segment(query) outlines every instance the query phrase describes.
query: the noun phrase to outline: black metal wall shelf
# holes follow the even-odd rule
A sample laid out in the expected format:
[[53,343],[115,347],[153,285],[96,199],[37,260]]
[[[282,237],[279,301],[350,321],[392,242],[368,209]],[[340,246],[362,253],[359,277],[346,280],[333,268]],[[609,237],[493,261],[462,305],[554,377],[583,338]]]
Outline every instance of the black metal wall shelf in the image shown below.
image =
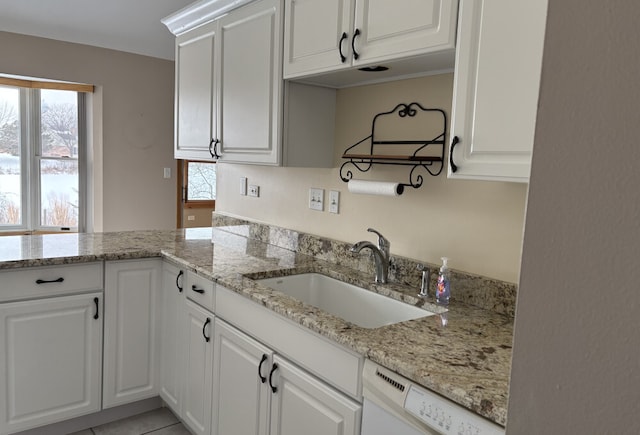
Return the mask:
[[[408,104],[400,103],[392,111],[379,113],[372,120],[371,134],[345,150],[342,158],[348,160],[340,167],[340,176],[343,182],[347,182],[353,178],[352,168],[362,172],[367,172],[375,165],[394,165],[411,167],[408,183],[401,183],[401,186],[419,188],[424,182],[422,175],[416,173],[416,169],[423,168],[432,176],[436,176],[441,173],[444,165],[444,157],[446,130],[446,113],[440,109],[425,108],[416,101]],[[430,115],[424,119],[431,121],[422,125],[430,125],[431,130],[434,120],[442,123],[442,131],[438,130],[437,136],[431,139],[380,139],[381,131],[376,132],[376,125],[385,117],[397,115],[400,120],[414,118],[420,115]],[[381,151],[388,151],[398,147],[402,147],[402,153],[387,154]],[[365,146],[361,145],[369,140],[368,153]],[[358,152],[357,147],[364,148]],[[430,154],[424,154],[428,150]]]

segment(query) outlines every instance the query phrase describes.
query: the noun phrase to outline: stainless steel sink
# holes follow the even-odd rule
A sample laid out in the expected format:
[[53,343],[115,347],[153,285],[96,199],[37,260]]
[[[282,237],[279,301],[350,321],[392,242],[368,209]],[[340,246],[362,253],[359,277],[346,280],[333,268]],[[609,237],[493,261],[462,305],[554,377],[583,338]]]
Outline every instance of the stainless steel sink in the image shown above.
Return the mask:
[[433,315],[434,313],[347,283],[316,273],[302,274],[256,280],[262,285],[274,289],[300,301],[313,306],[361,327],[366,328],[375,328],[400,322]]

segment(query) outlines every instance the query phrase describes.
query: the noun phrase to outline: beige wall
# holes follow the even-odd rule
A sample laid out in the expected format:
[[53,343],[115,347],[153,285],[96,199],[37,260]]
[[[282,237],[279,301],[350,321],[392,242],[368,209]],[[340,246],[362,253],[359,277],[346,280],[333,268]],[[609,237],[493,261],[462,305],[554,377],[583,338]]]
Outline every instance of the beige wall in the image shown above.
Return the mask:
[[95,229],[107,231],[122,230],[175,228],[175,178],[163,179],[163,167],[175,168],[173,157],[173,133],[174,63],[170,61],[105,49],[4,32],[0,32],[0,73],[5,73],[94,84],[98,89],[92,100],[94,122],[92,126],[96,183],[93,187],[96,203],[94,207]]
[[212,216],[213,208],[183,208],[183,218],[182,227],[185,228],[206,227],[210,227],[212,223]]
[[586,2],[579,0],[550,0],[540,99],[524,240],[521,277],[518,295],[508,425],[508,434],[640,434],[640,269],[638,262],[640,251],[640,122],[640,54],[638,50],[640,5],[636,0],[617,0],[614,7],[608,2]]
[[[420,189],[407,189],[401,197],[389,197],[351,194],[339,177],[340,157],[345,148],[370,134],[372,117],[379,112],[391,110],[398,103],[420,102],[423,106],[441,108],[450,115],[452,93],[452,73],[377,85],[373,85],[340,90],[337,95],[335,169],[280,168],[222,164],[218,168],[217,211],[256,220],[348,242],[375,238],[365,230],[370,226],[382,232],[391,242],[391,253],[433,263],[440,263],[440,256],[449,256],[453,268],[513,282],[518,280],[526,191],[526,185],[496,182],[478,182],[446,179],[446,168],[440,176],[432,177],[425,173],[425,183]],[[310,187],[325,188],[325,203],[330,189],[339,190],[341,195],[340,215],[329,214],[326,205],[324,213],[308,209],[308,191]],[[375,166],[368,174],[356,174],[356,178],[404,182],[408,180],[409,168]],[[239,196],[240,176],[247,176],[250,184],[260,184],[260,198]]]

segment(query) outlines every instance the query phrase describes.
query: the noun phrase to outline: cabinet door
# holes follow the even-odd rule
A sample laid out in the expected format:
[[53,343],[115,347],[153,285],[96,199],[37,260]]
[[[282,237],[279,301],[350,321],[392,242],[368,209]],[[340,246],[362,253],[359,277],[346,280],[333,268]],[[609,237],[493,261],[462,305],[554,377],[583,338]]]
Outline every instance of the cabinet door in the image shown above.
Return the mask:
[[269,372],[272,365],[272,351],[219,319],[215,320],[214,376],[212,430],[212,435],[266,435],[268,431],[269,406],[270,392],[268,385]]
[[185,309],[186,337],[184,350],[186,361],[184,361],[185,378],[182,413],[182,419],[196,435],[209,435],[211,427],[212,380],[213,344],[212,336],[213,328],[213,315],[189,300],[185,300]]
[[285,0],[284,48],[284,78],[286,79],[304,75],[347,68],[351,66],[351,45],[354,4],[353,0]]
[[178,37],[176,41],[176,77],[174,158],[208,160],[213,159],[211,145],[216,136],[217,122],[217,79],[213,65],[216,33],[216,23],[215,22],[197,28]]
[[458,170],[454,172],[450,164],[448,172],[449,178],[462,178],[528,182],[536,119],[547,6],[547,1],[509,0],[462,0],[461,6],[454,81],[451,138],[458,137],[452,158]]
[[273,362],[277,367],[273,377],[277,390],[272,396],[271,415],[271,435],[297,435],[301,434],[310,435],[355,435],[360,433],[361,405],[348,398],[309,374],[276,355]]
[[0,433],[10,433],[75,417],[100,410],[102,353],[102,292],[12,303],[0,304],[0,414]]
[[164,262],[162,268],[162,282],[160,328],[160,372],[159,383],[160,395],[165,402],[177,415],[181,415],[181,394],[184,372],[182,363],[184,352],[182,348],[184,342],[183,323],[184,303],[184,272],[174,265]]
[[280,0],[261,0],[232,12],[220,20],[221,54],[220,58],[221,78],[221,101],[222,113],[220,137],[222,154],[220,161],[225,162],[259,163],[277,165],[281,162],[282,78],[281,54],[282,48],[281,9]]
[[156,327],[158,303],[157,299],[160,289],[161,259],[135,260],[119,262],[106,262],[105,267],[105,314],[103,408],[107,408],[158,395],[157,376],[158,347]]
[[407,57],[454,48],[457,16],[457,0],[396,0],[392,1],[382,0],[356,0],[354,32],[358,31],[354,44],[355,50],[358,54],[358,58],[353,57],[353,65],[369,64],[402,57]]

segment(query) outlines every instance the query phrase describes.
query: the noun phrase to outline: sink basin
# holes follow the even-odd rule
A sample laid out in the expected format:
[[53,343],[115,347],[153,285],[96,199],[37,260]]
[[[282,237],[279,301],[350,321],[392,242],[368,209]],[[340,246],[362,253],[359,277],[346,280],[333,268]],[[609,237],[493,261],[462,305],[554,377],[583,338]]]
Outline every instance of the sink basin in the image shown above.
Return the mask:
[[256,280],[262,285],[274,289],[305,303],[313,306],[364,328],[375,328],[400,322],[429,316],[435,313],[416,307],[339,280],[315,273],[302,274]]

